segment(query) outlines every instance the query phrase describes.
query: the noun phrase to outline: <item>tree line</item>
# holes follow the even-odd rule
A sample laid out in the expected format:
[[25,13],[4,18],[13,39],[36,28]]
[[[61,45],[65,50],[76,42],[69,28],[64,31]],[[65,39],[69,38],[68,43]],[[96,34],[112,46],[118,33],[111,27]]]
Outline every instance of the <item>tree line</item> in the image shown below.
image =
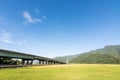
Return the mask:
[[3,58],[0,58],[0,64],[3,65],[1,64],[8,65],[8,64],[11,65],[16,65],[21,64],[21,61],[17,60],[13,60],[12,58],[1,57]]

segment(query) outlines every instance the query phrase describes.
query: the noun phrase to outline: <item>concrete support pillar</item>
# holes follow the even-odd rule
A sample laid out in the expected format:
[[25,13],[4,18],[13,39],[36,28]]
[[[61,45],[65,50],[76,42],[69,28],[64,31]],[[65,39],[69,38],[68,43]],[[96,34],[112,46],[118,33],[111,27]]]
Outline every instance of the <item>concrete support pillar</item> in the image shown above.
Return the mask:
[[54,65],[54,62],[52,62],[52,65]]
[[46,63],[48,62],[44,61],[44,65],[48,64]]
[[41,59],[41,65],[43,65],[43,61]]
[[25,65],[25,61],[26,60],[22,59],[22,65]]
[[52,62],[48,61],[48,65],[51,65],[51,63]]
[[41,61],[39,59],[39,65],[41,65]]
[[46,63],[43,65],[47,65],[47,61],[43,61]]
[[42,59],[41,64],[42,65],[44,65],[44,61]]
[[53,65],[53,62],[51,62],[51,65]]
[[57,65],[60,63],[56,62],[56,66]]
[[39,60],[39,65],[42,65],[43,64],[41,60]]
[[55,63],[56,62],[52,62],[53,66]]
[[47,60],[46,63],[47,66],[49,64]]
[[29,64],[29,60],[28,59],[26,64],[28,65]]
[[44,61],[44,65],[46,65],[46,61]]
[[53,65],[53,62],[51,60],[51,65]]
[[50,63],[52,66],[52,61]]
[[56,65],[56,62],[53,63]]
[[52,65],[52,61],[49,61],[49,65]]
[[45,61],[45,65],[48,65],[48,61]]
[[51,64],[52,66],[52,62],[51,60]]
[[33,64],[33,60],[31,60],[31,66]]
[[44,65],[44,61],[42,59],[41,64],[42,65]]
[[44,65],[44,61],[40,62],[43,64],[41,65]]
[[39,65],[51,65],[60,64],[62,63],[51,61],[43,60],[39,60]]
[[51,65],[53,65],[53,62],[51,60]]

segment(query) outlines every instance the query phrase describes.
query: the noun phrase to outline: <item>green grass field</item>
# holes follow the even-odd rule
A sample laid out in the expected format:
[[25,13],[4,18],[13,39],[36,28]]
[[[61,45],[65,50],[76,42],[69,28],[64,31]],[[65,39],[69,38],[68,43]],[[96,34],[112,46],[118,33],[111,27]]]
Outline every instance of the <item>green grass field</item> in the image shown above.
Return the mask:
[[92,64],[74,64],[70,65],[64,65],[48,66],[39,66],[27,67],[21,68],[5,69],[1,69],[0,72],[0,80],[120,80],[120,65],[108,65]]

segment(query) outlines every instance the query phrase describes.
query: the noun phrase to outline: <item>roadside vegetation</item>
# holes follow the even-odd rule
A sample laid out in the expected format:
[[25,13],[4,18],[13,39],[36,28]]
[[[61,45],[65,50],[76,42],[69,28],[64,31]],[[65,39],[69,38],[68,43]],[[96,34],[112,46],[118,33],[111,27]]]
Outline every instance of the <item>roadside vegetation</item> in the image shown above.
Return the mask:
[[17,60],[13,60],[12,58],[7,58],[3,57],[5,58],[0,58],[0,65],[4,64],[5,65],[16,65],[21,64],[21,61]]

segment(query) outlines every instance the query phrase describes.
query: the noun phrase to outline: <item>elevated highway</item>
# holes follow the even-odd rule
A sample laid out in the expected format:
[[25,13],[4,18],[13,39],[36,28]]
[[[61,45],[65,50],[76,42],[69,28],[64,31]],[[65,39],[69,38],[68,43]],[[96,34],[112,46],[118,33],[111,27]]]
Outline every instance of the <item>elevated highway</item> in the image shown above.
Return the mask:
[[47,65],[60,64],[67,64],[64,62],[58,61],[54,59],[49,58],[36,55],[29,54],[20,52],[12,51],[8,50],[0,49],[0,58],[4,58],[4,57],[8,58],[21,59],[22,61],[22,65],[33,65],[33,61],[36,60],[40,61],[39,62],[39,65]]

